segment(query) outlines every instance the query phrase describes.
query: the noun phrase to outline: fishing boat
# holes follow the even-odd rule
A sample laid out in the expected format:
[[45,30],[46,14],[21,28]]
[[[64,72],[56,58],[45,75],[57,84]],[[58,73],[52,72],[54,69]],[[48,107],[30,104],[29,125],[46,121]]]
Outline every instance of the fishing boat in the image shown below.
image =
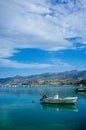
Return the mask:
[[53,97],[47,97],[45,94],[40,100],[41,102],[40,103],[54,104],[73,104],[77,101],[78,97],[70,97],[60,98],[58,97],[60,96],[56,95]]

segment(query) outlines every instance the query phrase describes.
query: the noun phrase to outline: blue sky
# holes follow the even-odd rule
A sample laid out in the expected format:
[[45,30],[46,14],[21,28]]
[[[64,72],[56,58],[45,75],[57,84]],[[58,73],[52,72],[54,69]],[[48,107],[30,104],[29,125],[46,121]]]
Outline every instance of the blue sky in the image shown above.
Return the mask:
[[60,72],[70,70],[82,70],[86,69],[86,0],[4,0],[0,1],[0,77],[5,77],[19,75],[29,75],[50,72],[50,73],[55,72]]

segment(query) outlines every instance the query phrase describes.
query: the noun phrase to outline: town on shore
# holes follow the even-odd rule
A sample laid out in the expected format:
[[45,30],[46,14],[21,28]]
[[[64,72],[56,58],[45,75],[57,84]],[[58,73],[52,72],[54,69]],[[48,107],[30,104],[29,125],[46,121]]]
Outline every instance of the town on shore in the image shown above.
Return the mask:
[[14,87],[22,85],[25,86],[33,86],[42,85],[40,86],[52,85],[56,86],[57,85],[75,85],[86,86],[86,70],[81,71],[75,70],[71,70],[73,71],[67,71],[56,73],[58,72],[54,73],[46,73],[33,75],[25,76],[21,76],[17,75],[13,77],[1,78],[0,79],[0,87],[2,87],[9,86],[7,87],[13,86],[11,87],[16,86]]
[[55,80],[57,79],[53,80],[44,80],[38,79],[40,80],[36,80],[20,83],[22,82],[17,83],[19,82],[12,82],[14,83],[11,82],[2,84],[1,82],[0,87],[11,87],[24,86],[38,86],[38,85],[42,86],[53,85],[51,86],[62,85],[71,85],[82,86],[86,86],[86,79],[80,80],[69,79],[61,80]]

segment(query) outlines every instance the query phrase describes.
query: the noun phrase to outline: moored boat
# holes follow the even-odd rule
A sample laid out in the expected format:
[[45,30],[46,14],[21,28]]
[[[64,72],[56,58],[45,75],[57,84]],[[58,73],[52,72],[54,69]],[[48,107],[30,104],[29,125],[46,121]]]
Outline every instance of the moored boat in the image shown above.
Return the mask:
[[86,88],[78,88],[77,87],[76,92],[86,92]]
[[77,101],[78,97],[71,97],[59,98],[58,95],[56,95],[53,97],[48,97],[45,95],[40,99],[41,103],[54,104],[73,104]]

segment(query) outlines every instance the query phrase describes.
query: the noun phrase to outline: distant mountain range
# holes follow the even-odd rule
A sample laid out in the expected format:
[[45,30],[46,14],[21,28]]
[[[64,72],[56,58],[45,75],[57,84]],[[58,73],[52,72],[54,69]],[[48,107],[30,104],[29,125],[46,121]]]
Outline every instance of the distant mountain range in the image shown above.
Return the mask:
[[0,84],[17,84],[22,83],[20,84],[25,83],[31,81],[32,81],[36,80],[34,81],[39,80],[63,80],[68,79],[81,80],[86,79],[86,70],[81,71],[75,70],[71,70],[73,71],[68,71],[57,73],[46,73],[33,75],[27,76],[20,76],[18,75],[14,77],[2,78],[0,78]]

